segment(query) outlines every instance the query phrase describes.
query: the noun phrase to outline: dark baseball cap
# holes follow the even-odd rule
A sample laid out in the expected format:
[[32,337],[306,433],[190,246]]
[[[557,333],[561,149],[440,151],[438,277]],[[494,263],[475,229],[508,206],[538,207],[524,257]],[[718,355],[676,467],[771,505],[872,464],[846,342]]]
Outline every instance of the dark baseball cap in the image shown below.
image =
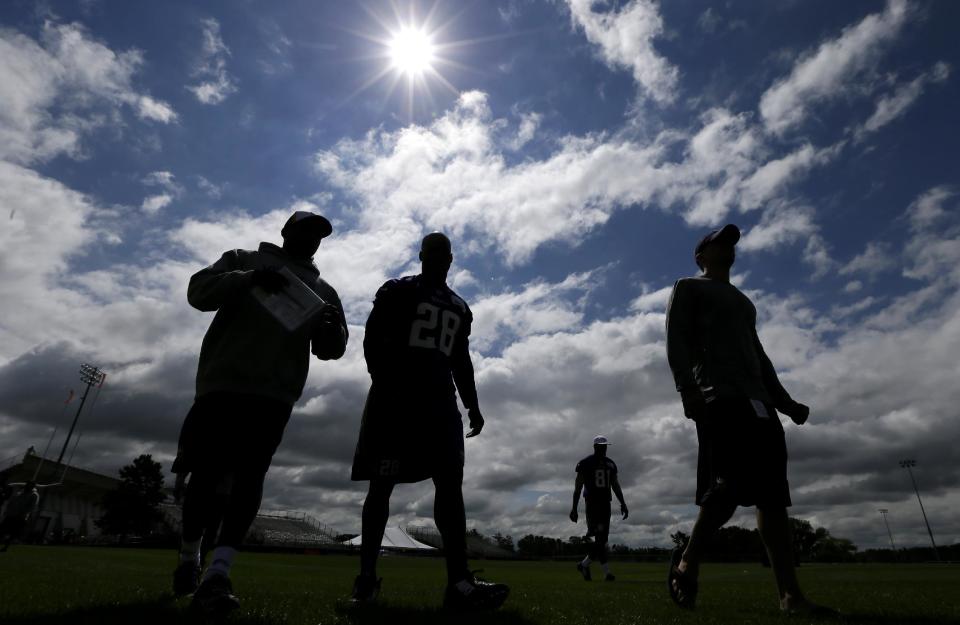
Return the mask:
[[284,236],[293,229],[299,230],[303,229],[307,229],[313,232],[321,239],[332,234],[332,226],[326,218],[318,214],[302,210],[298,210],[291,215],[286,222],[281,231],[281,235]]
[[739,240],[741,236],[741,232],[737,226],[733,224],[728,224],[718,230],[713,230],[702,238],[695,247],[694,255],[695,259],[703,250],[708,245],[715,242],[726,243],[734,246]]

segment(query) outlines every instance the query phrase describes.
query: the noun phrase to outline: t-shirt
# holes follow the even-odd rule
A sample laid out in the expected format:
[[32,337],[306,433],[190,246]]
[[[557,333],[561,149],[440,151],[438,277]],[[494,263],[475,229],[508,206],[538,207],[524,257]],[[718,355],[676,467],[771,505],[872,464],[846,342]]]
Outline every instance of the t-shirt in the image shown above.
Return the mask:
[[611,489],[612,483],[616,478],[618,469],[615,463],[609,457],[592,454],[578,462],[575,471],[582,478],[584,495],[588,504],[593,503],[608,502],[612,500]]
[[668,361],[674,376],[677,390],[698,386],[708,400],[716,396],[743,397],[769,402],[777,406],[790,401],[789,395],[782,386],[771,362],[765,353],[756,332],[756,309],[748,297],[731,284],[701,276],[677,280],[668,305],[666,319]]
[[407,401],[443,402],[454,398],[457,390],[466,408],[475,408],[478,404],[473,368],[469,353],[469,339],[472,323],[472,314],[466,302],[444,284],[431,286],[418,274],[388,281],[378,291],[366,327],[364,342],[364,354],[374,385]]

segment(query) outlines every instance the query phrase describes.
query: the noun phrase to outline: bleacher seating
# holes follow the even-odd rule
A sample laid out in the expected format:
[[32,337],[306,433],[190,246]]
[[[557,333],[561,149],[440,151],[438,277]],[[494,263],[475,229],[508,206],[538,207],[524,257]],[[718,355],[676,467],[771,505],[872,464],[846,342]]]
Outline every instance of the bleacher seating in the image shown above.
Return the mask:
[[[289,512],[262,512],[255,519],[247,535],[246,543],[282,547],[342,547],[336,539],[336,532],[305,513]],[[179,506],[165,503],[161,507],[166,525],[179,532],[182,521],[182,514]]]

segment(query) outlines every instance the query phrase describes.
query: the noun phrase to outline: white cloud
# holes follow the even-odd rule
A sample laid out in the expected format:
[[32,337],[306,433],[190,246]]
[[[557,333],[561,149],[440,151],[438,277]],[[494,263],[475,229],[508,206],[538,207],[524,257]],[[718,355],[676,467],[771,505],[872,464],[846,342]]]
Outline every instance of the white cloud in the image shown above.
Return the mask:
[[870,14],[856,25],[845,28],[839,37],[824,42],[813,52],[806,53],[794,66],[789,76],[779,80],[762,95],[759,108],[767,129],[780,134],[800,124],[813,106],[851,94],[863,72],[869,69],[887,45],[895,39],[911,13],[907,0],[889,0],[883,13]]
[[768,211],[757,225],[748,230],[739,244],[737,248],[747,251],[755,251],[772,249],[802,239],[808,238],[818,230],[814,222],[812,209],[804,206],[785,206],[773,211]]
[[[132,81],[143,62],[142,52],[133,49],[117,53],[95,40],[78,24],[60,24],[49,21],[44,24],[38,41],[14,30],[0,29],[0,125],[0,158],[21,163],[44,161],[60,154],[79,156],[81,138],[103,123],[101,111],[113,112],[117,107],[128,106],[141,118],[168,123],[176,120],[176,114],[168,104],[137,91]],[[52,110],[56,102],[58,111]]]
[[864,274],[868,276],[873,277],[885,271],[892,269],[897,266],[898,260],[889,245],[879,242],[869,242],[864,251],[853,258],[838,270],[840,275]]
[[664,30],[657,3],[652,0],[632,0],[611,12],[599,13],[593,10],[599,4],[607,5],[606,0],[566,0],[574,23],[581,28],[589,41],[598,47],[604,61],[613,68],[625,68],[631,70],[634,79],[642,92],[660,103],[669,103],[675,99],[679,70],[653,48],[653,40],[661,36]]
[[647,143],[603,135],[567,136],[560,139],[556,151],[545,158],[508,165],[503,153],[510,149],[509,140],[500,138],[501,120],[494,119],[482,92],[463,93],[456,107],[427,126],[412,126],[393,132],[373,130],[360,140],[344,139],[316,156],[315,167],[329,182],[357,199],[359,226],[372,237],[387,239],[378,229],[402,230],[411,238],[402,240],[403,248],[411,244],[421,229],[440,229],[469,242],[464,251],[469,254],[492,250],[511,264],[526,263],[542,244],[556,240],[576,245],[591,232],[606,223],[613,212],[631,206],[681,207],[689,224],[716,224],[735,208],[761,206],[778,198],[790,183],[815,164],[825,162],[832,149],[801,148],[797,154],[770,162],[762,135],[746,115],[736,115],[718,108],[703,115],[702,126],[689,134],[667,130]]
[[164,193],[146,197],[143,201],[141,206],[142,210],[149,214],[155,214],[167,206],[173,201],[173,197],[169,194]]
[[201,81],[187,87],[201,103],[211,105],[219,104],[236,91],[235,80],[226,69],[227,59],[230,55],[230,50],[225,44],[220,34],[220,23],[215,19],[209,18],[202,21],[203,27],[203,42],[201,51],[197,59],[192,75]]
[[895,120],[908,110],[917,100],[921,96],[928,85],[943,82],[950,76],[950,65],[942,61],[937,63],[928,71],[923,73],[912,81],[900,86],[891,94],[885,96],[878,100],[874,112],[855,132],[855,138],[859,141],[864,139],[866,135],[876,131]]

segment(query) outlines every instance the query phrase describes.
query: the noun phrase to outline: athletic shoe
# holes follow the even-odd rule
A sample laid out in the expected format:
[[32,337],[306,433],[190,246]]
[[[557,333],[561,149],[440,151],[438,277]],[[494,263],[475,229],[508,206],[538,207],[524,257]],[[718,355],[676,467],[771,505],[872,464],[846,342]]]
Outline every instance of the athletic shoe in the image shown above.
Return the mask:
[[223,575],[212,575],[203,581],[194,593],[191,605],[201,611],[206,616],[223,617],[241,606],[238,599],[233,593],[232,585],[230,579]]
[[182,597],[195,593],[200,583],[201,568],[195,561],[182,561],[173,572],[173,592],[175,597]]
[[350,601],[354,604],[371,603],[377,599],[381,586],[382,578],[375,578],[371,576],[358,575],[355,579]]
[[489,582],[477,578],[471,574],[466,580],[470,584],[469,589],[463,590],[456,584],[447,585],[443,605],[445,609],[464,612],[474,612],[494,610],[500,607],[505,601],[509,593],[508,585]]
[[590,571],[589,566],[585,566],[579,562],[577,564],[577,571],[582,575],[584,580],[588,582],[592,580],[591,572]]
[[611,573],[607,573],[605,576],[604,580],[607,582],[611,582],[615,581],[616,577]]

